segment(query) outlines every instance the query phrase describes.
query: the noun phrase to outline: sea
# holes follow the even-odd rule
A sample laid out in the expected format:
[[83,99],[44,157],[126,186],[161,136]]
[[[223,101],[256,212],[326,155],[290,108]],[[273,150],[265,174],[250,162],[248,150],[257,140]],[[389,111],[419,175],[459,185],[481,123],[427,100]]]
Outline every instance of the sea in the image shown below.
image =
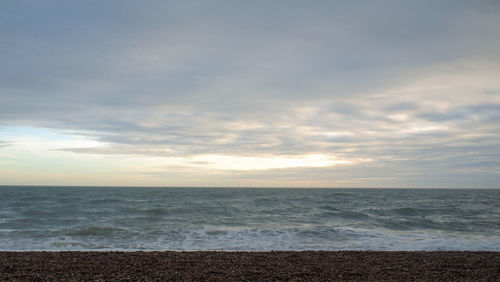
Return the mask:
[[50,187],[0,186],[0,251],[62,251],[75,250],[118,251],[157,250],[191,251],[198,250],[241,251],[301,250],[423,250],[428,251],[443,250],[500,251],[500,190],[462,189],[313,189],[279,188],[158,188],[136,187]]

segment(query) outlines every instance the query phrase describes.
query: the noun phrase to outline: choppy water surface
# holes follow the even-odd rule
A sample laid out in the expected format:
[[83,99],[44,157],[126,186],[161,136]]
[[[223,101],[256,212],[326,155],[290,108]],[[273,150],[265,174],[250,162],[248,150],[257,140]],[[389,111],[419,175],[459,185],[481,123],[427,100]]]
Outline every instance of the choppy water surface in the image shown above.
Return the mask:
[[429,190],[407,189],[311,189],[171,188],[31,187],[0,187],[0,250],[303,250],[307,249],[338,250],[346,249],[373,250],[487,250],[500,251],[500,190]]

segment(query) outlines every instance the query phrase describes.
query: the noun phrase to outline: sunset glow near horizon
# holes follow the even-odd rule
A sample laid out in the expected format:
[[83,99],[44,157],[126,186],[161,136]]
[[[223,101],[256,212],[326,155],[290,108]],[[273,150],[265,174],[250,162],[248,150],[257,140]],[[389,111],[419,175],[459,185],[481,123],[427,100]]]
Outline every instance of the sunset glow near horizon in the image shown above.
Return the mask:
[[0,185],[72,185],[248,187],[375,187],[500,188],[500,2],[496,1],[270,1],[233,2],[229,1],[9,1],[0,4]]

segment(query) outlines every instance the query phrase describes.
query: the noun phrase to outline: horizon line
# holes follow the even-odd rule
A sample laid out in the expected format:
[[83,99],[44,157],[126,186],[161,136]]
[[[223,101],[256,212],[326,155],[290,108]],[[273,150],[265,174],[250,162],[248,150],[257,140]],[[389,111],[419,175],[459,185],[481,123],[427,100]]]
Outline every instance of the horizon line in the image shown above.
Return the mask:
[[0,188],[5,187],[38,187],[42,188],[46,187],[63,188],[149,188],[170,189],[174,188],[189,189],[201,189],[205,188],[212,189],[283,189],[401,189],[399,190],[408,189],[425,189],[432,190],[445,189],[449,190],[453,189],[468,190],[498,190],[500,187],[479,187],[475,188],[467,187],[311,187],[296,187],[278,186],[274,187],[258,186],[147,186],[125,185],[44,185],[35,185],[17,184],[13,185],[7,184],[0,184]]

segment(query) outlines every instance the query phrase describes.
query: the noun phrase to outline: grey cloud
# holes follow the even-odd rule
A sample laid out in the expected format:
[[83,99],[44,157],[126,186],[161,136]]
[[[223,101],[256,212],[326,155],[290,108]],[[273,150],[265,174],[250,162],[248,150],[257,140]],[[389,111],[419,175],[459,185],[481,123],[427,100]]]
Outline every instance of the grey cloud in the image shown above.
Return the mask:
[[478,117],[484,121],[488,121],[492,122],[497,121],[500,117],[500,104],[481,104],[479,105],[474,105],[463,107],[455,108],[450,110],[446,112],[438,112],[440,113],[433,112],[427,113],[423,112],[417,116],[421,118],[432,121],[441,122],[469,119],[473,117],[477,118]]
[[384,111],[392,112],[407,111],[413,111],[419,109],[419,107],[418,103],[414,102],[401,102],[397,101],[397,102],[384,107],[383,106]]
[[0,148],[2,148],[12,145],[8,142],[6,142],[0,141]]
[[461,111],[460,112],[452,111],[453,112],[443,113],[423,113],[419,115],[419,117],[428,120],[437,122],[441,122],[457,120],[461,120],[465,119],[469,117],[469,113]]
[[[421,28],[421,32],[410,38],[419,38],[430,35],[439,37],[450,29],[444,19],[457,20],[452,12],[462,5],[433,5],[432,11],[425,5],[407,3],[390,6],[394,11],[380,11],[388,7],[376,4],[360,8],[341,4],[341,8],[323,2],[313,14],[306,13],[312,8],[296,4],[277,13],[279,5],[268,5],[261,18],[262,24],[249,16],[248,11],[240,7],[219,9],[222,2],[214,4],[179,5],[163,4],[156,8],[147,4],[145,8],[138,9],[130,4],[115,5],[101,3],[98,14],[88,6],[79,8],[69,5],[61,5],[68,10],[66,15],[54,14],[49,5],[41,5],[36,16],[41,17],[42,25],[19,27],[18,33],[25,36],[7,40],[10,52],[5,58],[4,85],[38,92],[45,89],[38,97],[55,97],[68,101],[104,104],[111,103],[139,103],[144,100],[154,103],[159,100],[181,102],[193,92],[193,84],[206,89],[218,81],[224,85],[242,76],[250,85],[251,96],[272,95],[301,98],[306,90],[309,97],[322,94],[314,88],[322,80],[330,80],[329,93],[340,96],[339,92],[354,92],[383,85],[399,76],[403,62],[374,61],[386,56],[393,60],[401,50],[408,50],[409,65],[426,63],[414,55],[419,54],[432,61],[444,55],[416,46],[399,35],[408,33],[408,27]],[[209,103],[217,96],[237,103],[242,97],[235,98],[232,91],[210,93]],[[414,8],[423,10],[429,16],[424,20],[413,13],[404,13]],[[174,14],[177,10],[186,14],[203,15],[199,19],[188,17],[186,21]],[[8,16],[5,20],[12,25],[25,19]],[[196,82],[199,75],[208,77],[209,83]],[[142,25],[138,20],[147,19],[147,13],[152,13],[151,19]],[[48,33],[30,33],[35,27]],[[215,19],[224,15],[231,23]],[[269,26],[281,28],[260,29],[266,22]],[[59,32],[54,37],[47,32],[55,29]],[[202,9],[192,7],[199,5],[208,8],[204,14]],[[447,55],[451,53],[446,43],[443,49]],[[358,17],[348,17],[349,12],[356,13]],[[395,25],[393,21],[409,23]],[[464,46],[465,40],[454,46]],[[204,100],[205,94],[195,96]],[[363,83],[350,83],[356,79]],[[407,45],[396,45],[394,41]],[[389,18],[379,16],[389,14]],[[84,94],[85,98],[75,96]]]
[[[499,62],[500,39],[498,33],[500,5],[493,1],[389,1],[362,2],[320,1],[306,4],[300,1],[261,1],[235,4],[222,1],[155,2],[115,1],[76,2],[58,1],[31,2],[5,1],[0,4],[0,121],[10,125],[32,125],[73,132],[108,144],[103,148],[60,148],[79,153],[171,156],[205,154],[248,155],[295,155],[323,153],[345,158],[372,158],[376,164],[308,170],[278,170],[249,177],[289,177],[302,172],[307,177],[324,179],[349,178],[361,173],[365,178],[391,178],[390,171],[417,184],[419,175],[445,182],[438,172],[453,176],[454,166],[483,168],[496,163],[491,153],[500,150],[494,140],[498,137],[498,92],[494,85],[485,85],[471,90],[470,96],[487,92],[489,104],[465,105],[454,100],[452,95],[437,94],[437,100],[449,102],[447,110],[429,107],[434,101],[429,93],[391,92],[426,75],[432,76],[456,67],[456,62],[464,60],[476,67],[476,61]],[[437,125],[448,129],[411,132],[412,127]],[[396,120],[390,115],[405,114],[407,119]]]

